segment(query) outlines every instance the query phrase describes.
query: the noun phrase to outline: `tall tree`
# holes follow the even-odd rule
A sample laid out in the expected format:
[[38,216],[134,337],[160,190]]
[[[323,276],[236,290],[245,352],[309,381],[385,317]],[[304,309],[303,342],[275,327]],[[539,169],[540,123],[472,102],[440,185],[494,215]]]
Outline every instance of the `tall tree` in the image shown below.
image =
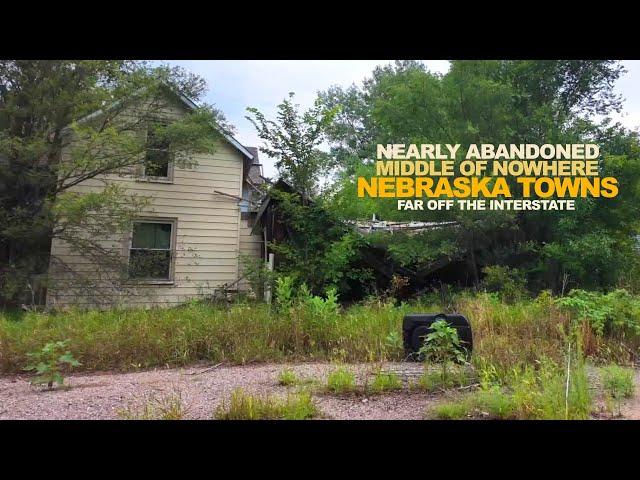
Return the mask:
[[317,192],[318,183],[321,176],[327,173],[332,166],[329,156],[319,148],[324,138],[325,129],[335,114],[335,110],[321,106],[318,101],[311,109],[301,113],[298,105],[294,103],[294,93],[290,93],[288,98],[283,100],[278,106],[276,120],[268,120],[258,109],[251,107],[246,109],[253,115],[245,117],[253,124],[264,143],[260,150],[268,156],[273,158],[280,177],[301,193],[304,203]]

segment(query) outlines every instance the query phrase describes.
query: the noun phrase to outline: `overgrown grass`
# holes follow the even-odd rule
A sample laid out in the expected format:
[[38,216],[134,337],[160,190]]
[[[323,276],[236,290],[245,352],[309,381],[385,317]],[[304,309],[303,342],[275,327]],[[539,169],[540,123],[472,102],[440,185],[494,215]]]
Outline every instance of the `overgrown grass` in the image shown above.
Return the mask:
[[472,417],[478,418],[515,419],[589,419],[593,406],[585,367],[581,359],[576,359],[576,365],[571,369],[568,388],[566,374],[562,367],[550,360],[545,360],[535,368],[528,366],[513,371],[511,375],[503,378],[503,384],[491,384],[484,381],[480,389],[457,400],[438,405],[428,414],[436,418],[448,419]]
[[26,312],[21,315],[0,314],[0,372],[18,372],[29,363],[27,354],[39,350],[48,342],[69,339],[68,349],[83,363],[79,370],[133,370],[159,366],[178,366],[200,361],[242,363],[272,361],[307,361],[311,360],[372,361],[402,358],[402,349],[386,342],[391,332],[401,332],[402,316],[412,310],[410,306],[354,307],[342,312],[324,316],[297,308],[283,314],[264,304],[234,304],[228,309],[193,302],[182,307],[167,309],[142,309],[99,311],[72,311],[53,313]]
[[215,411],[214,418],[220,420],[301,420],[314,418],[319,415],[319,411],[308,392],[292,393],[283,398],[274,396],[258,396],[249,394],[241,389],[237,389],[232,392],[230,399],[222,403]]
[[[433,296],[424,303],[419,302],[397,306],[379,301],[373,301],[341,310],[327,301],[313,297],[305,303],[271,307],[263,304],[237,303],[228,308],[195,303],[171,309],[88,311],[75,310],[55,313],[0,313],[0,372],[20,372],[28,363],[27,353],[39,351],[46,343],[69,339],[68,349],[83,364],[78,370],[131,370],[162,366],[178,366],[203,361],[235,363],[308,361],[373,362],[404,359],[400,336],[403,315],[413,312],[435,312],[444,309]],[[622,334],[614,329],[596,333],[583,311],[560,305],[547,294],[535,300],[522,300],[506,305],[494,295],[464,293],[446,302],[451,308],[468,316],[472,325],[474,337],[473,362],[476,368],[490,363],[503,375],[524,365],[534,365],[544,357],[562,363],[564,356],[564,333],[572,321],[583,321],[584,352],[598,363],[625,363],[634,358],[639,341],[627,326]],[[635,315],[635,310],[625,309],[629,315]],[[609,304],[619,297],[611,296]]]

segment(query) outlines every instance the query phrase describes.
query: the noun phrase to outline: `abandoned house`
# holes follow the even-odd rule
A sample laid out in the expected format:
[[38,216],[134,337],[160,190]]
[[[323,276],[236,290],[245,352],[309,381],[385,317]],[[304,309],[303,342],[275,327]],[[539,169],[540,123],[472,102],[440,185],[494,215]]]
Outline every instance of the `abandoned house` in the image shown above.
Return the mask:
[[[62,307],[72,305],[89,307],[99,305],[139,306],[176,305],[192,299],[207,296],[222,286],[230,290],[247,290],[248,284],[242,277],[242,256],[263,257],[262,233],[251,234],[257,204],[253,201],[263,180],[257,149],[244,146],[230,135],[222,134],[214,153],[195,155],[195,165],[182,168],[169,160],[148,166],[137,167],[127,172],[105,174],[85,180],[72,187],[71,191],[81,193],[96,192],[113,182],[123,187],[128,195],[141,195],[150,199],[150,203],[134,221],[130,230],[120,237],[99,239],[103,249],[119,254],[125,267],[120,273],[104,272],[90,256],[81,254],[61,239],[53,238],[46,301],[49,306]],[[168,90],[162,107],[164,116],[180,116],[196,107],[188,98]],[[126,267],[151,256],[155,258],[150,267],[138,268],[133,275]],[[147,156],[162,155],[162,148],[150,148]],[[79,275],[85,276],[83,282],[72,281]]]

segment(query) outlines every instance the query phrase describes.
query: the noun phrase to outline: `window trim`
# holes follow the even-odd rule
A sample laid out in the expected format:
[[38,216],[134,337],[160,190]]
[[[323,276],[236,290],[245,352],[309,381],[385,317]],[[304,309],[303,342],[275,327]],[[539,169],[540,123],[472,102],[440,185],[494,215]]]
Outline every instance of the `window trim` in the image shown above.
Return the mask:
[[[124,254],[126,259],[127,269],[124,275],[124,279],[125,283],[134,284],[157,285],[175,285],[175,264],[176,254],[177,232],[178,219],[174,217],[155,217],[147,216],[145,217],[137,217],[132,220],[129,232],[124,241]],[[128,273],[128,269],[130,262],[130,254],[132,247],[134,224],[136,223],[172,224],[172,229],[170,239],[170,245],[171,259],[169,267],[169,278],[166,279],[130,277]]]

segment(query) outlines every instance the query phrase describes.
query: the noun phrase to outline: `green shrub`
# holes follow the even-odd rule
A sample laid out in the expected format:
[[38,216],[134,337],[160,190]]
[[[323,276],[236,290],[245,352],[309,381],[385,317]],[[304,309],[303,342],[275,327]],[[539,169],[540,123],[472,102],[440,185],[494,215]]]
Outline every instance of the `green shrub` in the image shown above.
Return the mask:
[[629,398],[633,396],[635,391],[634,376],[634,370],[630,368],[626,368],[616,365],[613,365],[601,368],[601,371],[603,386],[608,393],[615,398]]
[[374,393],[380,393],[388,391],[401,390],[403,385],[402,386],[402,381],[398,375],[393,372],[388,372],[378,371],[375,375],[372,382],[368,386],[370,391]]
[[630,368],[626,368],[615,365],[600,368],[601,377],[605,395],[605,400],[609,410],[613,413],[615,409],[619,416],[621,413],[621,405],[623,399],[632,397],[635,393],[634,370]]
[[294,296],[294,289],[293,285],[294,281],[292,277],[286,276],[278,276],[275,281],[275,295],[276,303],[280,311],[285,311],[293,306]]
[[436,321],[431,324],[432,331],[426,337],[423,344],[418,353],[427,360],[431,360],[441,366],[441,374],[442,384],[447,382],[449,366],[454,361],[461,362],[465,362],[465,356],[458,336],[457,329],[450,326],[446,320],[441,319]]
[[355,392],[356,386],[355,374],[349,370],[343,367],[339,367],[330,372],[327,378],[327,382],[326,387],[328,391],[338,394]]
[[232,392],[229,402],[223,402],[215,411],[214,418],[220,420],[299,420],[310,419],[318,416],[319,412],[308,392],[290,394],[283,398],[272,396],[260,396],[250,395],[241,389],[237,389]]
[[585,320],[598,335],[622,333],[627,333],[640,337],[640,299],[622,288],[606,294],[596,292],[574,289],[566,296],[557,299],[558,305],[577,314],[579,319]]
[[266,288],[273,288],[274,283],[276,276],[275,272],[268,269],[265,261],[261,259],[246,255],[241,255],[240,260],[242,268],[242,271],[248,282],[257,300],[263,300]]
[[490,292],[496,292],[506,303],[513,303],[526,297],[526,281],[524,273],[518,269],[505,266],[495,265],[493,266],[488,266],[483,269],[484,277],[482,282],[485,289]]
[[75,367],[81,365],[73,356],[70,350],[67,349],[69,339],[64,341],[52,342],[48,343],[40,350],[36,352],[27,354],[33,363],[26,366],[24,370],[31,371],[35,371],[37,376],[31,379],[31,383],[35,385],[45,385],[52,390],[54,382],[61,386],[64,382],[64,378],[62,372],[65,367]]

